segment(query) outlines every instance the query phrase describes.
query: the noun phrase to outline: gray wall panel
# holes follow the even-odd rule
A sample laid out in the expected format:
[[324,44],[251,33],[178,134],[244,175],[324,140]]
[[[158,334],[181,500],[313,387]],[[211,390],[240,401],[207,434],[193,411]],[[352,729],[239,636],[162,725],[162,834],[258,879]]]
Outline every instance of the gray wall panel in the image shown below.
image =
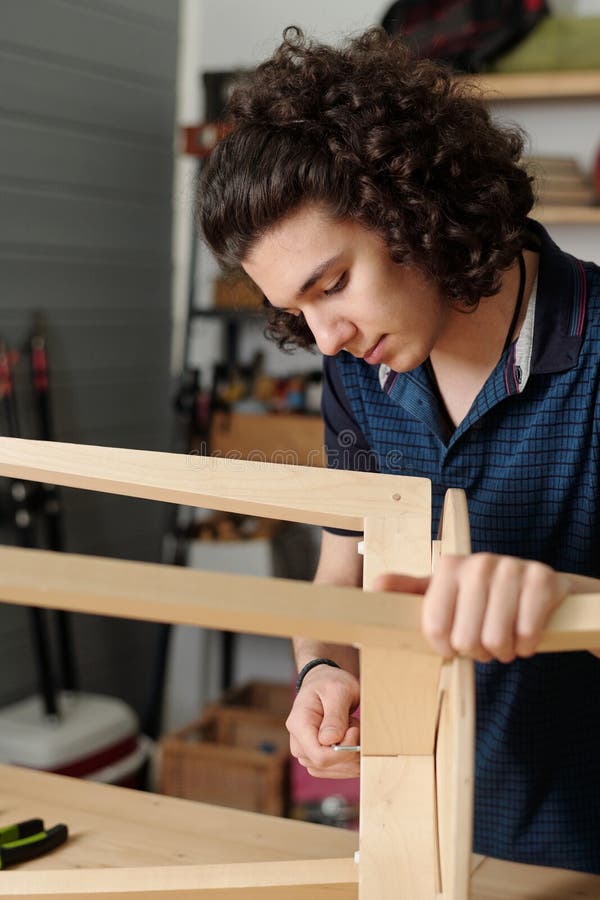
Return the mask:
[[173,7],[177,5],[177,0],[129,0],[67,0],[71,3],[87,3],[87,5],[102,6],[116,12],[120,15],[129,15],[137,20],[144,19],[159,26],[165,23],[172,23],[173,13]]
[[167,149],[143,148],[119,140],[112,136],[87,136],[81,133],[65,133],[64,129],[15,120],[7,116],[0,118],[2,141],[0,149],[0,179],[30,179],[32,172],[43,173],[44,183],[67,186],[71,189],[96,189],[116,198],[153,202],[157,198],[169,198],[172,190],[172,151]]
[[[83,317],[74,313],[71,320],[62,324],[53,319],[52,338],[53,353],[52,364],[52,382],[55,389],[71,384],[75,375],[80,388],[90,383],[117,384],[141,377],[145,381],[164,383],[164,369],[169,363],[167,347],[163,338],[169,327],[169,319],[164,316],[149,316],[141,320],[139,315],[122,315],[112,322],[98,316]],[[15,316],[3,316],[3,327],[9,334],[12,330],[11,323],[18,321],[19,317]],[[19,369],[25,379],[27,366],[21,365]]]
[[[58,440],[163,450],[171,445],[169,352],[171,312],[171,209],[178,3],[174,0],[0,0],[0,334],[23,354],[15,372],[22,432],[26,436],[38,436],[25,346],[36,310],[44,313],[47,322],[55,435]],[[67,547],[71,551],[158,561],[169,512],[165,505],[89,492],[62,489]],[[147,700],[146,687],[151,679],[152,646],[156,628],[146,624],[77,616],[75,628],[83,689],[118,694],[141,709]],[[35,690],[34,670],[25,611],[0,605],[0,703],[15,700]],[[15,541],[3,483],[0,493],[0,540]]]
[[114,75],[101,75],[81,71],[73,79],[73,73],[57,62],[34,59],[19,52],[0,49],[0,108],[39,119],[79,126],[85,132],[94,133],[114,132],[149,150],[156,146],[170,149],[173,108],[171,85],[149,87],[142,83],[130,83]]
[[110,258],[99,260],[86,259],[81,253],[67,255],[57,252],[54,257],[35,255],[31,247],[17,257],[14,252],[8,257],[0,244],[0,267],[6,287],[0,298],[3,315],[13,316],[16,309],[24,317],[43,306],[52,309],[52,321],[57,327],[69,321],[71,315],[98,314],[98,309],[107,315],[122,314],[126,309],[139,316],[155,314],[170,316],[170,311],[163,300],[170,292],[170,272],[163,260],[153,255],[145,261],[145,265],[136,265],[131,261],[121,265]]
[[119,15],[120,4],[100,4],[67,3],[62,0],[2,0],[0,11],[2,17],[1,44],[9,48],[27,49],[33,56],[42,59],[62,57],[65,65],[98,72],[117,70],[122,73],[122,77],[150,85],[173,84],[176,70],[174,63],[177,40],[176,25],[177,6],[171,3],[173,18],[162,23],[141,16],[137,21],[128,15]]
[[58,250],[67,245],[71,252],[87,249],[106,254],[113,250],[119,254],[131,254],[132,259],[149,257],[155,253],[164,253],[164,246],[170,246],[171,221],[165,214],[165,203],[129,203],[104,197],[84,197],[80,194],[68,195],[66,186],[60,191],[9,188],[0,183],[0,243],[22,245],[31,243]]
[[59,383],[54,394],[56,430],[63,436],[69,435],[69,441],[83,442],[79,434],[111,429],[117,434],[124,428],[129,428],[140,419],[150,421],[153,412],[156,416],[157,429],[162,430],[161,424],[170,413],[165,394],[163,377],[140,373],[137,369],[124,369],[98,378],[97,383],[93,384],[78,376],[76,385],[71,384],[63,388]]

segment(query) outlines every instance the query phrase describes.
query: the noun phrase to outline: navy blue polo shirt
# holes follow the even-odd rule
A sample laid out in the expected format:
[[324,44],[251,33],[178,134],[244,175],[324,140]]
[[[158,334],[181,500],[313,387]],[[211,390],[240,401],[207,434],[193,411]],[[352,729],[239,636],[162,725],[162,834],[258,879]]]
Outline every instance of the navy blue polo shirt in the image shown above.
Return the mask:
[[[367,364],[345,352],[324,360],[323,412],[329,466],[426,477],[432,480],[433,502],[432,538],[436,536],[445,491],[453,486],[466,490],[470,514],[473,551],[488,551],[542,561],[561,571],[600,577],[600,418],[597,412],[600,375],[600,268],[562,252],[537,222],[528,223],[541,255],[537,282],[519,338],[508,347],[458,428],[452,429],[425,364],[406,374]],[[600,873],[600,660],[586,652],[539,655],[505,664],[496,661],[476,665],[477,708],[474,852],[522,862]]]

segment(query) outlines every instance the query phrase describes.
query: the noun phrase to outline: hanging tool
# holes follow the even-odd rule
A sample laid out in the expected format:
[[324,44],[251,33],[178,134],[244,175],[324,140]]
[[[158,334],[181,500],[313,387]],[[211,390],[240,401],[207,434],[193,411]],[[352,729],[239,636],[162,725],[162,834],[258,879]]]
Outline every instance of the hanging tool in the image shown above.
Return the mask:
[[[50,645],[46,619],[44,611],[38,608],[30,607],[29,612],[31,633],[34,647],[39,690],[44,702],[45,712],[48,717],[58,717],[58,712],[50,656]],[[11,437],[19,437],[20,433],[16,402],[14,395],[13,368],[19,355],[9,351],[4,341],[0,339],[0,398],[5,417],[7,434]],[[31,495],[23,481],[14,478],[10,484],[13,506],[14,522],[21,546],[31,548],[36,545],[31,504]]]
[[[50,372],[48,362],[47,340],[45,320],[41,313],[35,313],[29,347],[30,363],[38,425],[38,439],[46,441],[54,440],[50,401]],[[56,611],[53,613],[56,626],[63,688],[68,691],[74,691],[77,687],[76,667],[72,633],[72,620],[66,611]],[[40,486],[42,510],[49,549],[55,551],[64,551],[64,533],[60,492],[55,485],[44,484]]]

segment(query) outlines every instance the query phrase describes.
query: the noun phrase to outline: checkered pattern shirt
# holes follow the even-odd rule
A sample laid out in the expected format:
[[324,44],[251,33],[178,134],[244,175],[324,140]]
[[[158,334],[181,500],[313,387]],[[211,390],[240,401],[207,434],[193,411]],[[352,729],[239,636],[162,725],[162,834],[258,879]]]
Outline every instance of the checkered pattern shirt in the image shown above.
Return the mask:
[[[562,252],[538,223],[528,223],[540,253],[538,280],[519,339],[508,347],[463,420],[453,431],[425,364],[405,374],[370,366],[344,352],[324,361],[323,410],[329,466],[427,477],[432,480],[433,500],[432,538],[436,535],[445,491],[453,486],[466,490],[469,505],[473,551],[487,551],[545,562],[558,570],[600,577],[600,417],[597,411],[600,375],[600,268]],[[476,664],[477,712],[474,851],[498,858],[600,873],[600,660],[585,652],[537,655],[509,663]]]

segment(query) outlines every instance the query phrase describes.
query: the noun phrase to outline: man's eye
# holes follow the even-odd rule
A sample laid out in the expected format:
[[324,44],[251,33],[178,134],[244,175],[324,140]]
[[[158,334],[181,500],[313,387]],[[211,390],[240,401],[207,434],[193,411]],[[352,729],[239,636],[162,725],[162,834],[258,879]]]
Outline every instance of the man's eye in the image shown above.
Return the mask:
[[324,296],[330,296],[342,290],[346,285],[348,281],[348,273],[346,270],[332,287],[323,291]]

